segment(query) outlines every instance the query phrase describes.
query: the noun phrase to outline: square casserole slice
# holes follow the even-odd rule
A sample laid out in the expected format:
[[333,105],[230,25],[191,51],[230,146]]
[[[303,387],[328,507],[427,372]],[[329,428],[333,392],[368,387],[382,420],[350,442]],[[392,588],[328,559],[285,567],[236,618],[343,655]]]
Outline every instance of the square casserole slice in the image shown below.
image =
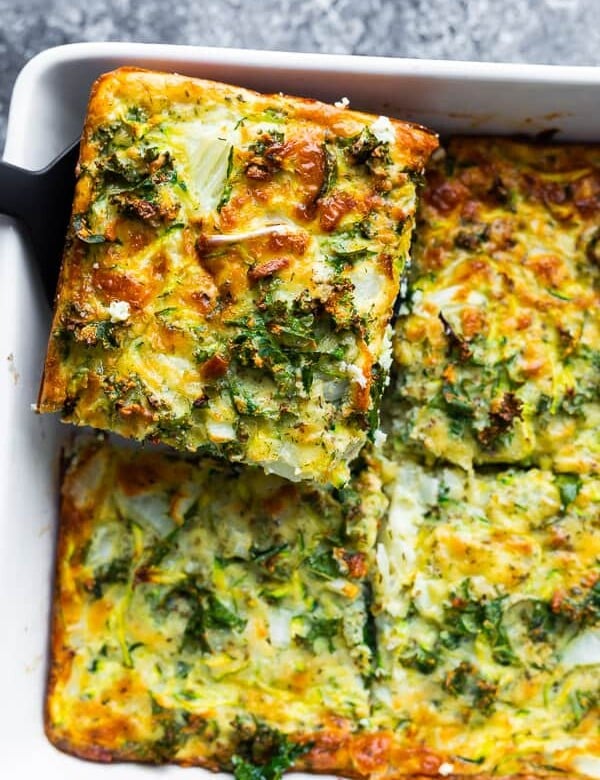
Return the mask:
[[351,761],[345,754],[324,753],[319,747],[347,741],[360,747],[361,719],[369,718],[369,681],[375,661],[368,609],[370,590],[367,579],[377,525],[387,505],[376,470],[365,463],[344,490],[318,488],[306,483],[294,484],[258,469],[207,458],[113,446],[93,441],[79,444],[70,456],[63,482],[46,727],[51,742],[69,753],[99,761],[126,760],[231,768],[232,756],[260,765],[268,755],[281,762],[308,751],[297,744],[310,743],[314,751],[302,760],[325,762],[325,769],[349,771]]
[[388,519],[380,528],[374,568],[373,595],[379,667],[371,692],[373,728],[391,735],[386,758],[393,771],[380,767],[378,778],[405,773],[489,777],[597,776],[599,756],[600,600],[598,521],[600,509],[600,479],[594,475],[558,475],[545,469],[512,467],[468,474],[459,467],[429,468],[405,457],[396,464],[389,486],[390,507]]
[[394,354],[399,366],[395,394],[391,400],[395,444],[469,469],[473,464],[509,463],[536,464],[565,473],[600,473],[600,145],[536,144],[503,139],[458,137],[450,141],[445,154],[428,168],[413,249],[412,292],[395,329]]
[[40,412],[60,411],[65,421],[110,430],[131,438],[165,442],[179,449],[204,450],[261,466],[288,478],[340,483],[348,477],[348,466],[377,424],[378,405],[390,362],[387,329],[409,247],[415,208],[415,184],[437,140],[424,128],[284,95],[262,95],[242,88],[170,74],[126,68],[102,76],[93,87],[82,143],[77,188],[39,402]]

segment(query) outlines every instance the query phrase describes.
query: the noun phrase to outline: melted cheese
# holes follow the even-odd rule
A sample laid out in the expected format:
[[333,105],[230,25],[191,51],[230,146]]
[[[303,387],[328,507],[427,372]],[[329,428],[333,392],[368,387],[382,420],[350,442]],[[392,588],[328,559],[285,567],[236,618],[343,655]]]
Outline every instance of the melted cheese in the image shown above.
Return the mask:
[[[298,486],[249,468],[232,468],[215,461],[124,449],[96,443],[81,443],[74,452],[64,481],[47,728],[54,743],[85,757],[227,766],[238,749],[246,718],[315,746],[304,758],[304,766],[341,772],[382,773],[397,777],[429,770],[441,775],[542,773],[546,768],[593,775],[593,757],[598,754],[600,551],[596,530],[600,501],[600,481],[592,475],[574,479],[537,469],[466,473],[457,468],[429,468],[405,456],[396,463],[367,457],[366,467],[344,494]],[[361,763],[376,749],[370,768]]]

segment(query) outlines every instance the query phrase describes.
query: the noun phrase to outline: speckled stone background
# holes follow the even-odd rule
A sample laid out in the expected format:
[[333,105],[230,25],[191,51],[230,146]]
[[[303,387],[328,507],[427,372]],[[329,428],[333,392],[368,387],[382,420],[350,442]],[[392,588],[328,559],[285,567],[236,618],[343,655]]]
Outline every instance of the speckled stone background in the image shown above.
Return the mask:
[[572,64],[600,64],[600,0],[43,0],[0,0],[0,149],[3,145],[10,94],[16,75],[28,59],[45,48],[70,42],[103,40],[180,43],[284,50],[420,57]]

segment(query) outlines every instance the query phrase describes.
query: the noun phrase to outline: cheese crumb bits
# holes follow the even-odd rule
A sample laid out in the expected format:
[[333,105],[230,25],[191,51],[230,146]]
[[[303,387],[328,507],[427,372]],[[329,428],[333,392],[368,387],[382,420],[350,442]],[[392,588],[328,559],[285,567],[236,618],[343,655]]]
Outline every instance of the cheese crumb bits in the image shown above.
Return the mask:
[[124,301],[120,301],[112,301],[109,306],[109,313],[112,322],[119,322],[126,321],[130,315],[130,306],[128,302]]
[[360,368],[356,365],[347,363],[343,360],[340,364],[341,370],[345,371],[352,382],[357,383],[361,388],[365,388],[367,385],[367,379]]
[[376,448],[381,448],[385,443],[387,439],[387,434],[380,429],[376,429],[373,436],[373,443]]
[[389,118],[385,116],[379,116],[372,124],[370,129],[377,139],[382,143],[393,143],[395,140],[395,132]]
[[454,767],[452,763],[443,762],[439,767],[438,771],[439,775],[446,777],[450,775],[454,772]]
[[341,109],[347,108],[350,104],[350,100],[346,97],[342,97],[342,98],[334,103],[334,107]]

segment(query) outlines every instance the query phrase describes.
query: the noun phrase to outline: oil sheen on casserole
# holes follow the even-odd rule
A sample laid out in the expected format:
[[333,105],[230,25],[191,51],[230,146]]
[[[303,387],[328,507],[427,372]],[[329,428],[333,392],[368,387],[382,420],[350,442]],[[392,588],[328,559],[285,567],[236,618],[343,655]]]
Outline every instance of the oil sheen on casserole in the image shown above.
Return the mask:
[[[82,443],[71,453],[63,484],[46,728],[51,741],[65,751],[98,761],[127,760],[232,768],[249,780],[252,767],[272,761],[272,772],[280,772],[320,742],[357,739],[370,713],[368,682],[375,667],[373,624],[369,615],[370,587],[367,577],[378,522],[387,504],[376,471],[363,461],[348,488],[327,490],[291,482],[257,469],[210,458],[185,460],[182,455],[118,448],[102,442]],[[355,748],[360,761],[360,739]]]
[[262,95],[242,88],[175,75],[125,68],[100,77],[93,89],[82,141],[73,214],[64,258],[39,404],[40,412],[59,411],[65,421],[110,430],[135,439],[165,442],[179,449],[205,451],[263,467],[288,478],[340,484],[347,480],[349,463],[377,427],[379,401],[390,363],[388,326],[408,252],[414,219],[416,182],[437,142],[434,135],[417,126],[280,94]]
[[536,464],[566,473],[600,473],[600,147],[524,143],[494,138],[456,138],[429,168],[418,219],[410,292],[396,327],[394,352],[398,365],[392,416],[396,442],[432,459],[440,458],[468,468],[473,464],[506,463]]

